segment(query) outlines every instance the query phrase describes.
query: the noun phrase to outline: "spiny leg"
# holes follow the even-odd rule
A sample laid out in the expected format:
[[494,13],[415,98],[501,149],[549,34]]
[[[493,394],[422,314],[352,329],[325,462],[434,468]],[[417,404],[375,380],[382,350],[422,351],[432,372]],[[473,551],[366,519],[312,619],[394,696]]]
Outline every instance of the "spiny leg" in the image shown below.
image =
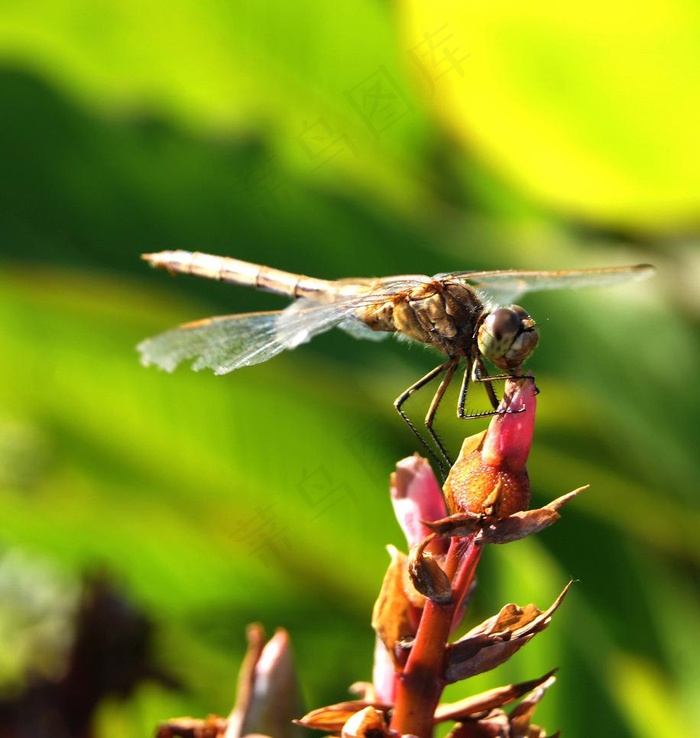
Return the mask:
[[468,417],[465,411],[466,399],[470,380],[470,376],[472,372],[472,362],[468,360],[464,372],[460,389],[457,414],[459,419],[464,419]]
[[[493,387],[493,380],[506,379],[508,375],[489,376],[481,357],[477,356],[473,363],[471,377],[476,382],[483,383],[486,392],[494,410],[498,410],[499,400]],[[463,404],[461,408],[463,411]],[[465,395],[466,398],[466,390]]]
[[443,444],[433,429],[433,423],[438,407],[442,400],[448,387],[452,380],[459,365],[460,358],[454,357],[445,364],[441,366],[445,369],[445,374],[432,400],[424,422],[426,428],[429,434],[446,463],[449,469],[452,465],[452,461]]
[[[496,379],[504,379],[506,376],[490,376],[487,374],[481,358],[477,356],[476,358],[468,359],[465,369],[460,389],[458,404],[457,413],[459,419],[471,419],[489,416],[495,414],[499,405],[499,401],[491,382]],[[466,400],[470,381],[483,383],[488,396],[494,411],[489,411],[477,413],[469,413],[465,412]]]
[[[430,446],[421,434],[403,409],[403,405],[410,396],[425,386],[436,377],[442,373],[450,370],[454,374],[453,364],[459,363],[455,358],[451,358],[446,362],[436,367],[404,391],[394,402],[395,408],[409,428],[419,440],[421,444],[428,453],[437,463],[442,474],[445,470],[443,461]],[[430,435],[435,441],[441,453],[449,464],[449,460],[442,444],[436,436],[434,432],[430,428]],[[440,393],[440,387],[437,392]],[[444,388],[441,393],[444,394]]]
[[[458,407],[458,417],[461,419],[471,419],[479,417],[485,417],[500,414],[507,414],[514,411],[505,410],[499,410],[500,403],[493,387],[493,381],[504,381],[510,379],[517,378],[519,374],[511,374],[489,375],[480,356],[473,360],[473,366],[471,372],[469,365],[465,371],[461,388]],[[479,413],[465,413],[466,398],[468,387],[470,381],[477,382],[483,384],[493,408],[493,410]],[[515,412],[521,412],[525,409],[517,411]]]

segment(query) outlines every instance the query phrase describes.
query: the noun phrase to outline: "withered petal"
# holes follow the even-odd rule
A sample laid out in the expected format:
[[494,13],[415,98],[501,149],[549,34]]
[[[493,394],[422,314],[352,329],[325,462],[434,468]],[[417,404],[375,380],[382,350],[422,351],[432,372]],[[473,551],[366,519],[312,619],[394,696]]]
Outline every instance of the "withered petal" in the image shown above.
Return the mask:
[[521,628],[548,617],[557,609],[573,584],[573,579],[567,584],[551,606],[547,610],[542,611],[532,604],[522,607],[512,603],[507,604],[495,615],[473,628],[453,645],[467,641],[482,635],[503,637],[506,632],[515,633]]
[[527,632],[537,633],[546,628],[551,620],[551,617],[561,604],[573,585],[573,580],[570,580],[549,608],[544,611],[539,611],[532,621],[523,628],[513,632],[514,637],[520,637],[522,633]]
[[483,524],[484,516],[470,511],[465,511],[432,521],[424,521],[425,526],[437,534],[442,536],[463,537],[473,535],[479,531]]
[[362,710],[353,714],[347,721],[343,727],[341,734],[342,738],[398,738],[397,734],[389,730],[383,713],[370,706],[368,706]]
[[497,710],[492,714],[487,716],[477,721],[470,721],[463,723],[457,723],[446,738],[509,738],[509,731],[508,716],[502,712]]
[[480,635],[493,635],[495,630],[494,626],[498,620],[500,613],[499,613],[489,618],[471,629],[463,636],[458,640],[463,641],[471,638],[475,638]]
[[436,557],[426,549],[438,535],[432,533],[411,550],[408,558],[407,571],[412,586],[421,594],[439,604],[446,605],[452,603],[452,591],[450,581]]
[[554,509],[540,508],[517,512],[507,517],[495,520],[482,527],[476,540],[481,544],[503,544],[516,541],[544,530],[558,520],[560,516]]
[[515,639],[489,643],[465,659],[461,658],[461,652],[448,647],[444,678],[450,683],[462,680],[490,670],[500,665],[511,658],[515,653],[533,638],[535,634],[531,634]]
[[415,635],[415,629],[410,616],[411,604],[405,592],[404,579],[407,566],[407,556],[390,545],[388,549],[392,560],[385,575],[378,598],[375,603],[372,615],[372,626],[396,665],[396,646],[398,642]]
[[453,654],[467,660],[478,653],[481,649],[503,642],[508,642],[512,640],[512,633],[508,631],[500,632],[487,632],[475,633],[472,636],[466,635],[454,643],[447,646],[448,655]]
[[455,644],[474,640],[483,643],[493,640],[506,640],[511,638],[513,633],[520,627],[526,625],[541,614],[540,610],[531,604],[522,608],[512,602],[501,608],[498,613],[474,627],[458,640]]
[[375,692],[373,684],[369,682],[357,681],[350,685],[348,691],[352,694],[357,695],[358,699],[370,704],[374,702]]
[[[447,605],[452,603],[453,599],[451,584],[447,575],[433,555],[424,551],[424,543],[412,551],[408,561],[408,570],[412,584],[421,594],[440,605]],[[429,541],[430,537],[424,542]]]
[[388,712],[393,706],[376,702],[369,702],[362,700],[352,700],[331,705],[313,710],[294,722],[304,727],[339,734],[348,720],[356,713],[362,711],[368,707],[372,707],[381,712]]

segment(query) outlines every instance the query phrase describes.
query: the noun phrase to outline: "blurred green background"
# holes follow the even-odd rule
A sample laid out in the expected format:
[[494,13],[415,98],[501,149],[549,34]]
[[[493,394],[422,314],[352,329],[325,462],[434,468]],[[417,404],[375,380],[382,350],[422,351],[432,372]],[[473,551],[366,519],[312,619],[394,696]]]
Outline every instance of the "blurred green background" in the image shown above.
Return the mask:
[[[147,736],[164,717],[229,712],[249,621],[290,630],[309,708],[345,699],[349,683],[370,677],[373,638],[368,619],[388,558],[383,546],[404,543],[390,511],[386,482],[395,462],[417,449],[391,406],[394,397],[436,362],[428,352],[391,341],[375,345],[335,332],[270,362],[220,378],[182,368],[172,375],[140,367],[134,346],[141,340],[187,319],[284,306],[273,296],[150,270],[138,257],[145,250],[197,249],[329,278],[501,268],[555,269],[651,262],[660,270],[652,281],[608,290],[535,295],[523,301],[541,325],[541,345],[529,365],[542,392],[530,468],[536,505],[588,482],[591,486],[554,528],[533,539],[486,552],[470,626],[510,601],[547,607],[569,577],[580,580],[547,632],[498,671],[450,689],[451,698],[560,668],[559,681],[538,709],[536,721],[567,736],[681,736],[700,721],[700,512],[698,502],[698,295],[700,14],[692,1],[590,3],[577,7],[544,1],[479,3],[375,0],[278,2],[17,0],[0,5],[0,546],[0,685],[14,695],[28,667],[56,675],[48,654],[66,644],[71,598],[84,571],[109,570],[127,600],[155,623],[154,660],[184,685],[176,691],[143,681],[127,700],[106,699],[97,711],[98,736]],[[484,424],[457,421],[447,403],[437,425],[451,449]],[[409,412],[420,420],[428,398],[416,399]]]

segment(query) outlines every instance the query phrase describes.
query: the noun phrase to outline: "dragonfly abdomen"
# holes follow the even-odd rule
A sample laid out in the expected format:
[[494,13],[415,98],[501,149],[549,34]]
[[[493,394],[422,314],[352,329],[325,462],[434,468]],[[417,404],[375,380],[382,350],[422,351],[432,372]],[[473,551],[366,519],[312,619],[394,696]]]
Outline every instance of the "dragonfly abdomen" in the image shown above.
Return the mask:
[[325,280],[309,277],[264,266],[229,257],[222,257],[199,252],[178,250],[144,254],[143,258],[155,267],[165,269],[172,273],[184,273],[266,291],[290,297],[311,297],[332,292],[331,283]]

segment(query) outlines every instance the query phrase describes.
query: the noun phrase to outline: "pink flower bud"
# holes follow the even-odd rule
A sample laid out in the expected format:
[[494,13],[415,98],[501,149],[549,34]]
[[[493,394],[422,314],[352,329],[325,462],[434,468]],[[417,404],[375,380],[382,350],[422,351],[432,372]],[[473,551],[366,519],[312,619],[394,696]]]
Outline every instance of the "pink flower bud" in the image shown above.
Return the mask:
[[466,439],[458,459],[451,469],[443,489],[450,514],[471,512],[500,518],[528,508],[530,501],[530,484],[525,464],[529,454],[534,428],[536,401],[536,389],[532,377],[507,379],[505,394],[499,406],[499,414],[494,416],[486,432]]

